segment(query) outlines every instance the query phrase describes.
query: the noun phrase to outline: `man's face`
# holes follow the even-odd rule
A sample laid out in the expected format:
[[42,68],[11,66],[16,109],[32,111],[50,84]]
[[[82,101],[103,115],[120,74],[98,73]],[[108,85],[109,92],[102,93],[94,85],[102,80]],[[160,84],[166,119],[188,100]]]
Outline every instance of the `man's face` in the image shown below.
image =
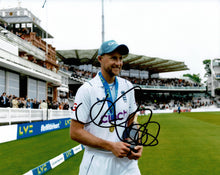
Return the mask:
[[105,54],[102,56],[100,56],[99,61],[100,62],[102,71],[103,71],[113,77],[114,76],[120,75],[119,74],[121,70],[123,65],[122,56],[121,54],[120,54],[116,51],[111,53]]

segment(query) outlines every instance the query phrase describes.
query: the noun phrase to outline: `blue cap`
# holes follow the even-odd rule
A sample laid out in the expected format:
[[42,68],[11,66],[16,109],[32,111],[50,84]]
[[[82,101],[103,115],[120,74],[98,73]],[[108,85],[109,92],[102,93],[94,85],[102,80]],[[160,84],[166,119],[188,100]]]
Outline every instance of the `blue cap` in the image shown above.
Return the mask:
[[120,44],[120,45],[114,40],[111,40],[103,42],[99,50],[98,51],[98,55],[102,55],[108,53],[110,53],[116,50],[116,48],[118,52],[122,55],[127,55],[129,52],[129,50],[127,46],[123,44]]

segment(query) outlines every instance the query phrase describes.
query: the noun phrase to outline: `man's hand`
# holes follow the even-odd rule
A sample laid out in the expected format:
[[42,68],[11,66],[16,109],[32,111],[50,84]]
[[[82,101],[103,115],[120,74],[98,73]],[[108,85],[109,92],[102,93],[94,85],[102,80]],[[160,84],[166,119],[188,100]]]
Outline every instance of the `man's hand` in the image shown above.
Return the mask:
[[130,150],[130,151],[127,156],[130,160],[133,159],[138,160],[142,155],[143,150],[143,146],[137,145],[139,146],[135,146],[134,148],[136,151],[136,153]]
[[127,157],[127,153],[128,154],[130,150],[129,146],[131,146],[127,143],[123,142],[112,142],[112,146],[111,150],[112,152],[115,156],[120,158]]

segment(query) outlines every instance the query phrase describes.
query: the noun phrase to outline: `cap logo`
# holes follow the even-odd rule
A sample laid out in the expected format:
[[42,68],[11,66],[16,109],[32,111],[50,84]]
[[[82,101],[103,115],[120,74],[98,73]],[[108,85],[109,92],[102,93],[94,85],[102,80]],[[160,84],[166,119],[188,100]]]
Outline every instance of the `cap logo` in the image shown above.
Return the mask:
[[116,43],[117,42],[109,42],[108,45],[110,46]]

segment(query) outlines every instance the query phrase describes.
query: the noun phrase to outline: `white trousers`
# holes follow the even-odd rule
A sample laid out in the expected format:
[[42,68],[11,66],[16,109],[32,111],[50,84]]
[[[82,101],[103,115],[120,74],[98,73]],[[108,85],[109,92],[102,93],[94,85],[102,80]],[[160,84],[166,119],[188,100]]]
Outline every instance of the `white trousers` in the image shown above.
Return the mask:
[[80,166],[80,170],[79,175],[141,175],[138,166],[138,161],[136,160],[130,160],[126,157],[122,158],[117,158],[114,154],[110,152],[98,151],[89,151],[85,149],[82,161]]

